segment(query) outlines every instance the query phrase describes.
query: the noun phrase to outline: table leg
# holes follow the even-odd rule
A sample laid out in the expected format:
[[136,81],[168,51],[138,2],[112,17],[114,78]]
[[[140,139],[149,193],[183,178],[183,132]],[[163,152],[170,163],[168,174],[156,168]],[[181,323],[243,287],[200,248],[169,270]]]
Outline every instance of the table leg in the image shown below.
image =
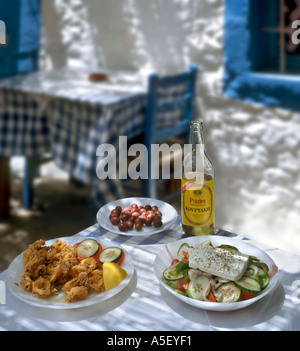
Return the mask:
[[9,161],[9,157],[0,156],[0,218],[3,219],[8,218],[10,213],[10,204],[9,206],[10,198],[10,180]]
[[25,209],[29,210],[32,208],[34,195],[34,188],[33,183],[34,177],[36,170],[36,159],[33,157],[25,157],[25,167],[24,171],[23,188],[23,205]]

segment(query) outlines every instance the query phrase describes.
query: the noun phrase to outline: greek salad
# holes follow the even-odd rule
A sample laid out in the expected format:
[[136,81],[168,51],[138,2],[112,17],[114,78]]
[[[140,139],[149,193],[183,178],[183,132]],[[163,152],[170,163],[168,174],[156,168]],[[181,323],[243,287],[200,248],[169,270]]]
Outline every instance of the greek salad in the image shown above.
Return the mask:
[[274,265],[270,267],[255,256],[249,256],[240,252],[236,247],[229,245],[222,245],[214,247],[211,241],[207,240],[199,245],[192,247],[187,243],[183,243],[179,248],[177,252],[177,258],[174,258],[167,249],[172,260],[170,266],[165,269],[161,278],[162,282],[172,288],[177,293],[193,299],[212,302],[223,303],[231,303],[250,299],[258,295],[267,288],[272,277],[276,274],[278,267]]

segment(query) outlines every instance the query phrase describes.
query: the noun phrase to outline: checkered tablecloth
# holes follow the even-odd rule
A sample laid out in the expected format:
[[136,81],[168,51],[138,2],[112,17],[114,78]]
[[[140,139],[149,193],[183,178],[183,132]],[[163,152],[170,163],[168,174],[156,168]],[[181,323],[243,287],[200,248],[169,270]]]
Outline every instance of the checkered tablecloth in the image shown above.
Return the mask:
[[[93,196],[98,206],[118,198],[122,197],[122,187],[119,179],[98,179],[96,169],[99,158],[96,154],[98,146],[104,144],[112,145],[119,151],[119,136],[127,136],[128,140],[144,131],[145,111],[147,96],[147,77],[132,73],[108,71],[109,82],[93,83],[89,81],[87,72],[65,68],[46,72],[42,71],[0,80],[0,155],[9,157],[15,155],[40,156],[46,153],[51,153],[57,165],[66,171],[76,179],[92,186]],[[187,83],[179,83],[173,87],[161,89],[158,94],[161,102],[169,101],[187,90]],[[163,113],[158,116],[158,125],[169,125],[182,118],[183,110],[180,106],[171,113]]]
[[[159,233],[154,234],[145,236],[139,235],[136,236],[112,233],[101,227],[98,223],[91,226],[76,234],[76,235],[80,236],[95,237],[97,238],[102,237],[109,241],[112,241],[119,245],[125,244],[129,246],[144,245],[151,245],[164,244],[186,238],[191,237],[184,233],[181,228],[181,216],[178,215],[177,221],[171,229],[165,230]],[[226,231],[222,229],[216,229],[214,234],[218,235],[232,237],[237,237],[237,235],[233,233]],[[244,239],[240,237],[238,238]]]
[[104,143],[113,144],[118,151],[118,135],[124,135],[130,139],[143,131],[144,124],[146,97],[145,86],[139,81],[128,83],[125,76],[125,82],[117,78],[115,73],[110,74],[111,81],[106,83],[92,83],[87,80],[87,75],[81,75],[71,70],[61,69],[50,72],[39,72],[30,74],[26,76],[18,76],[0,81],[0,155],[9,157],[14,155],[41,156],[46,153],[51,153],[56,164],[66,171],[76,179],[92,186],[93,194],[99,205],[117,198],[121,197],[121,186],[119,180],[109,180],[101,181],[97,178],[96,171],[97,160],[96,151],[98,146]]
[[98,205],[114,200],[121,197],[122,191],[121,182],[117,179],[110,179],[100,180],[97,178],[96,169],[99,158],[96,154],[97,146],[108,143],[114,146],[116,150],[119,150],[119,136],[127,136],[129,140],[144,131],[144,119],[145,97],[142,93],[138,95],[133,95],[123,96],[116,100],[108,104],[85,102],[76,103],[72,100],[60,99],[53,102],[52,107],[52,111],[55,122],[52,138],[52,154],[57,165],[65,170],[75,178],[87,184],[92,185],[93,195]]

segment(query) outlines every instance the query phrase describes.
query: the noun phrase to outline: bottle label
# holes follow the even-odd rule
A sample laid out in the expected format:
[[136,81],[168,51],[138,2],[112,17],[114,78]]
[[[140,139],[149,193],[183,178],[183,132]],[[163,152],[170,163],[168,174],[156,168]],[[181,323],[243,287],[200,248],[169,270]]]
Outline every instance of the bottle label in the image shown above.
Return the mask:
[[213,206],[213,181],[212,179],[203,183],[196,183],[188,181],[189,180],[182,179],[182,223],[189,226],[204,227],[208,226],[213,224],[214,219]]

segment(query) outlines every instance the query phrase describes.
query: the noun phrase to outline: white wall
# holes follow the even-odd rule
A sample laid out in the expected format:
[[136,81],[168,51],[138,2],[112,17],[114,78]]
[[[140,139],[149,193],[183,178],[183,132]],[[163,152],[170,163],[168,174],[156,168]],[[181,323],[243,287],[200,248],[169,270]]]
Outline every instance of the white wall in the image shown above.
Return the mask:
[[214,163],[216,175],[215,183],[216,213],[216,221],[218,226],[300,253],[300,114],[285,110],[263,107],[224,98],[222,90],[223,60],[223,27],[224,5],[222,0],[70,0],[43,0],[44,34],[41,62],[42,68],[51,68],[65,64],[92,68],[103,67],[149,71],[169,72],[181,69],[193,62],[199,66],[199,104],[205,124],[205,137],[207,150]]

